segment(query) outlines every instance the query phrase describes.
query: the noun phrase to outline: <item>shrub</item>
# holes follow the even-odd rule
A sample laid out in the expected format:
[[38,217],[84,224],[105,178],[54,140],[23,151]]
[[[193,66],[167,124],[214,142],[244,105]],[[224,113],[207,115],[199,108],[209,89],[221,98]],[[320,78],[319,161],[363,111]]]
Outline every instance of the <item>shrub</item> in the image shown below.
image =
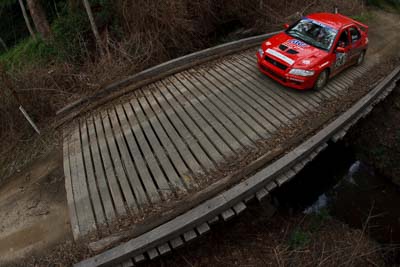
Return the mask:
[[297,229],[294,230],[291,235],[288,242],[291,249],[301,249],[305,247],[310,243],[311,239],[310,234],[297,228]]
[[7,69],[14,69],[24,67],[31,65],[37,65],[44,64],[57,57],[57,51],[51,43],[46,43],[40,39],[35,40],[31,38],[27,38],[11,49],[5,53],[0,56],[0,63],[4,64]]
[[88,49],[89,43],[87,36],[90,29],[90,25],[86,15],[83,11],[77,11],[73,12],[67,12],[63,15],[54,20],[52,24],[53,38],[54,46],[58,49],[59,57],[67,61],[74,62],[80,61],[84,56],[88,54],[89,48]]

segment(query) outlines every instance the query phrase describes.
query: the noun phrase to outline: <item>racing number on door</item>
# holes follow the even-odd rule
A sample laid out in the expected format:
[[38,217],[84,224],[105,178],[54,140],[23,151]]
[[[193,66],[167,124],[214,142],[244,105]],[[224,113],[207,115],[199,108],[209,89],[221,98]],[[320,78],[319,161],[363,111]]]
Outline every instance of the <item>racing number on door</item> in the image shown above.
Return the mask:
[[340,35],[340,37],[337,46],[340,47],[344,48],[345,52],[340,52],[342,53],[337,52],[335,53],[336,55],[335,68],[337,69],[345,65],[348,59],[348,50],[350,43],[348,34],[348,30],[346,28]]
[[345,64],[347,60],[348,54],[349,53],[336,53],[336,57],[335,68],[339,68]]

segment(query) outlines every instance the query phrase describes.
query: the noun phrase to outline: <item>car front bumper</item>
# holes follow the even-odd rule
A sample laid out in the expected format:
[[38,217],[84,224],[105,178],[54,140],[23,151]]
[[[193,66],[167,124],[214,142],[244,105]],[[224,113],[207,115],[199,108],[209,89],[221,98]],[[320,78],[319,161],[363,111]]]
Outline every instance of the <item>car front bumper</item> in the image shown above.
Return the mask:
[[313,87],[318,76],[318,73],[312,76],[306,77],[289,74],[289,69],[283,70],[272,64],[268,62],[262,57],[257,53],[258,69],[264,74],[281,84],[287,87],[293,88],[299,90],[304,90],[309,89]]

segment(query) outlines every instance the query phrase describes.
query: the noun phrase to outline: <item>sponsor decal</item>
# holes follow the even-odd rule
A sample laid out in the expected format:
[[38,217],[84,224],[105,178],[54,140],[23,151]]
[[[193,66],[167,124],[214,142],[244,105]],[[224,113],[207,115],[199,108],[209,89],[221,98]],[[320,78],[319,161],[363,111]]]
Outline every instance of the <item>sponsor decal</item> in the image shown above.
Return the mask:
[[284,43],[282,44],[284,45],[291,48],[306,48],[310,46],[306,43],[302,41],[295,39],[290,39],[288,40]]
[[338,32],[337,30],[329,26],[314,20],[307,18],[303,18],[303,20],[304,20],[312,22],[312,23],[324,28],[328,29],[336,33]]
[[280,59],[290,65],[293,65],[294,64],[294,60],[293,60],[277,51],[276,51],[272,49],[267,49],[266,52],[267,53],[276,57]]
[[310,65],[311,61],[309,60],[302,60],[302,64],[306,65]]
[[322,68],[329,64],[329,61],[326,62],[320,65],[321,69]]

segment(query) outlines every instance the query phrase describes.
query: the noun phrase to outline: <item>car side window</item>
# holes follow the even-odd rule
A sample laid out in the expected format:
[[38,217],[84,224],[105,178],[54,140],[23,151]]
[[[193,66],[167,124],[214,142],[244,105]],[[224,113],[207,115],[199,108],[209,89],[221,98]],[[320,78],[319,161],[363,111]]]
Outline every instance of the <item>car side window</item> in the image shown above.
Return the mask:
[[350,34],[352,43],[354,43],[361,39],[361,35],[359,31],[354,27],[351,27],[350,30]]
[[338,46],[343,47],[347,47],[349,44],[348,31],[346,30],[344,30],[341,34],[339,38],[338,45]]

